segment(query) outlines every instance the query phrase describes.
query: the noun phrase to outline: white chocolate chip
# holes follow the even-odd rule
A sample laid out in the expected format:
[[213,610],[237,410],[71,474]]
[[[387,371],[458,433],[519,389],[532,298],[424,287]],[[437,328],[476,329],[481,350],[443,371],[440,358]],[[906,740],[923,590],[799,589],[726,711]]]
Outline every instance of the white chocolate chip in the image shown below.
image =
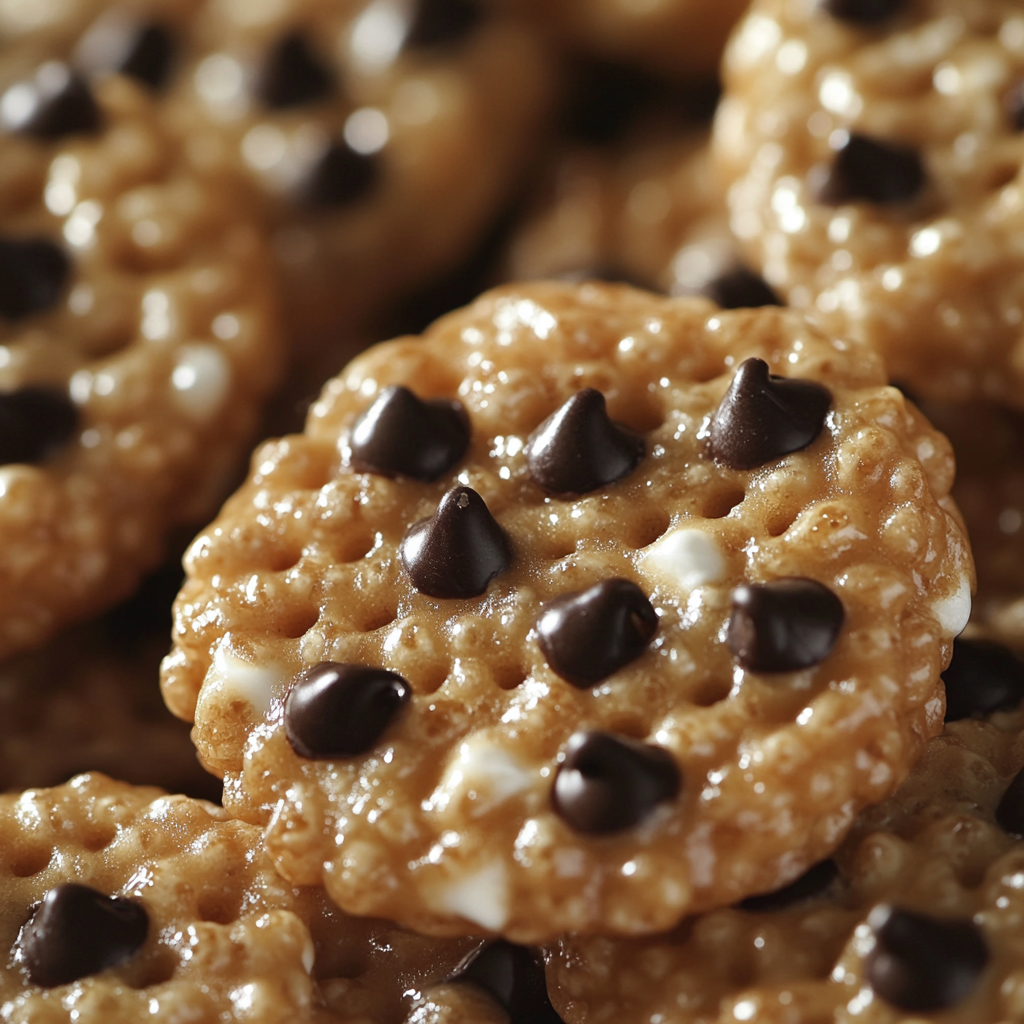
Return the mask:
[[204,684],[204,697],[214,693],[223,693],[227,691],[249,703],[258,716],[264,715],[269,708],[271,699],[282,679],[282,673],[274,666],[257,666],[238,658],[224,643],[216,649],[211,667],[208,671]]
[[969,579],[965,573],[961,573],[956,591],[934,602],[932,609],[935,616],[944,632],[955,637],[961,633],[966,626],[971,612],[971,596]]
[[474,817],[485,813],[496,805],[529,788],[533,780],[532,775],[521,761],[486,735],[481,734],[460,745],[457,757],[446,771],[439,786],[424,805],[427,810],[443,811],[449,807],[457,808],[469,801],[469,814]]
[[445,886],[436,893],[433,901],[437,911],[456,914],[491,931],[501,931],[508,919],[508,884],[506,868],[502,861],[495,860],[459,881]]
[[669,532],[653,544],[640,558],[639,567],[642,572],[658,579],[681,593],[688,593],[704,585],[721,580],[725,573],[725,561],[715,540],[702,530],[694,528],[679,528]]
[[208,420],[218,413],[229,391],[232,372],[230,362],[216,346],[201,344],[182,345],[178,352],[176,364],[171,376],[175,399],[179,407],[192,418],[198,421]]

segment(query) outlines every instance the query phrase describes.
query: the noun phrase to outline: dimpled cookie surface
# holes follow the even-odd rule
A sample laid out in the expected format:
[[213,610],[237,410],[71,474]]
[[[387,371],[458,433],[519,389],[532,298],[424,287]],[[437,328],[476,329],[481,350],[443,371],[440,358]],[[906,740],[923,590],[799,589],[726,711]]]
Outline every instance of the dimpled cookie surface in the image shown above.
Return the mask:
[[548,983],[555,1005],[567,1024],[628,1020],[660,1020],[668,1024],[705,1024],[752,1020],[783,1024],[866,1021],[872,1024],[938,1020],[989,1024],[1020,1019],[1024,994],[1024,947],[1021,936],[1024,817],[1017,778],[1024,760],[1024,713],[1018,708],[948,723],[944,733],[931,741],[905,784],[888,801],[861,814],[843,847],[792,886],[690,920],[670,935],[641,940],[567,938],[549,949]]
[[942,720],[939,672],[969,611],[973,569],[948,493],[953,465],[947,444],[884,378],[879,361],[861,345],[826,338],[784,309],[721,312],[704,299],[663,299],[623,286],[539,284],[495,290],[417,338],[376,346],[327,385],[302,434],[266,444],[254,455],[252,476],[190,548],[162,685],[171,710],[195,721],[194,738],[204,762],[225,778],[225,807],[268,826],[267,845],[282,872],[299,885],[323,882],[342,907],[439,933],[495,932],[522,943],[570,930],[633,933],[669,928],[685,914],[787,881],[837,845],[859,807],[888,795]]
[[728,185],[733,228],[754,264],[791,304],[806,310],[831,331],[864,339],[884,353],[892,378],[924,397],[960,400],[982,395],[1019,407],[1024,399],[1024,297],[1020,283],[1021,166],[1024,99],[1024,11],[1012,0],[758,0],[732,39],[723,65],[727,93],[716,124],[716,155]]
[[473,944],[423,939],[380,922],[347,918],[318,890],[297,890],[277,875],[260,848],[260,831],[208,803],[117,782],[95,772],[58,787],[0,797],[0,885],[3,891],[0,938],[6,952],[0,976],[0,1019],[15,1023],[111,1022],[248,1020],[262,1022],[401,1021],[406,1012],[402,991],[447,976]]

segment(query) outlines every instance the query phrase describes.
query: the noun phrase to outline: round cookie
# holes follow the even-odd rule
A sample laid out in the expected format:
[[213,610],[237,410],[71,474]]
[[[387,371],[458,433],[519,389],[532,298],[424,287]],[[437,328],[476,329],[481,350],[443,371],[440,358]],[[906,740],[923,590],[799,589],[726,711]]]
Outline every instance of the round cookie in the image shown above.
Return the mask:
[[[933,739],[906,782],[888,801],[863,813],[833,860],[824,861],[794,885],[690,920],[670,935],[638,940],[567,938],[548,950],[548,982],[554,1003],[567,1024],[628,1020],[659,1020],[667,1024],[708,1024],[752,1020],[774,1024],[865,1021],[874,1024],[937,1020],[982,1023],[1017,1019],[1024,994],[1024,953],[1020,930],[1024,819],[1010,820],[1013,780],[1024,764],[1024,712],[1019,709],[948,723],[942,736]],[[888,916],[879,906],[895,907]]]
[[71,1022],[206,1021],[232,1019],[260,1022],[396,1021],[405,1016],[404,993],[448,976],[475,944],[424,939],[382,922],[347,918],[317,889],[294,889],[276,874],[260,850],[261,830],[229,818],[221,808],[147,787],[132,787],[95,773],[77,777],[65,786],[0,796],[0,885],[3,891],[0,942],[9,953],[0,969],[0,1014],[12,1024]]
[[282,346],[266,252],[258,234],[231,193],[187,169],[150,95],[127,77],[113,76],[88,85],[72,77],[52,96],[28,86],[0,137],[0,412],[4,425],[0,463],[0,656],[38,644],[63,624],[109,607],[132,589],[144,571],[159,563],[170,528],[206,518],[219,502],[254,428],[262,401],[275,379]]
[[879,360],[861,345],[826,338],[785,309],[721,312],[704,300],[664,299],[623,286],[538,284],[495,290],[417,338],[377,346],[328,384],[302,435],[270,443],[254,454],[252,476],[190,548],[162,685],[171,710],[196,722],[193,735],[205,763],[225,778],[225,807],[268,825],[267,845],[282,872],[298,885],[323,882],[342,907],[438,933],[491,932],[529,943],[570,930],[630,933],[664,930],[688,913],[784,882],[835,848],[859,808],[893,790],[942,718],[938,675],[969,612],[973,570],[951,501],[952,459],[947,444],[884,378]]
[[758,0],[733,36],[724,61],[725,95],[715,125],[715,156],[728,187],[732,228],[754,264],[789,303],[808,312],[827,330],[864,340],[883,352],[893,379],[925,398],[959,401],[981,396],[1019,407],[1024,403],[1024,300],[1019,253],[1022,137],[1019,82],[1024,73],[1024,31],[1019,4],[1010,1],[930,0],[907,2]]

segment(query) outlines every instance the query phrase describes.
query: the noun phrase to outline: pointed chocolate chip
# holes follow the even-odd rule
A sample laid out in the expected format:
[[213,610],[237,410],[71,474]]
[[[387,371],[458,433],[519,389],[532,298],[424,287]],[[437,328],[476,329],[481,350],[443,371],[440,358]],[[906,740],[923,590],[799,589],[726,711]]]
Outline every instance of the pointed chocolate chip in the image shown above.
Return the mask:
[[833,859],[826,859],[813,866],[789,885],[771,892],[748,897],[739,903],[740,909],[750,912],[772,912],[786,909],[800,903],[821,896],[827,891],[838,876],[838,869]]
[[17,944],[19,957],[25,965],[32,983],[47,988],[67,984],[125,962],[142,948],[148,933],[148,915],[140,904],[128,899],[108,896],[84,885],[66,882],[50,890],[20,933]]
[[592,387],[578,392],[550,416],[530,435],[526,452],[527,462],[533,481],[551,493],[562,495],[584,494],[621,479],[634,471],[644,457],[645,448],[644,439],[626,428],[613,423],[608,415],[604,396]]
[[51,60],[40,66],[33,78],[10,86],[0,98],[0,121],[7,132],[43,139],[55,139],[78,133],[92,133],[98,130],[102,120],[100,111],[87,84],[65,64]]
[[362,665],[323,662],[301,674],[289,692],[284,705],[284,727],[291,746],[300,757],[319,760],[357,756],[371,750],[411,698],[411,689],[401,676],[383,669]]
[[65,392],[43,387],[27,387],[11,392],[0,392],[0,465],[16,463],[38,463],[71,439],[78,427],[79,417],[77,408]]
[[906,0],[820,0],[821,9],[838,20],[856,24],[871,25],[884,21],[901,11],[906,5]]
[[47,239],[32,238],[24,239],[0,238],[0,316],[13,321],[37,312],[49,311],[60,302],[71,271],[71,263],[63,249]]
[[674,800],[681,788],[680,773],[671,755],[662,748],[603,732],[592,731],[575,733],[566,744],[564,759],[557,770],[552,793],[554,811],[575,831],[593,835],[614,833],[634,827],[648,818],[661,803]]
[[508,1014],[510,1024],[562,1024],[562,1020],[551,1004],[547,990],[543,960],[536,951],[499,939],[470,954],[449,978],[450,982],[469,983],[476,984],[489,993]]
[[457,44],[471,33],[483,19],[483,11],[478,0],[416,0],[414,13],[403,43],[408,48],[433,48]]
[[579,689],[593,686],[640,656],[657,630],[658,617],[643,591],[633,583],[624,579],[611,579],[599,583],[583,591],[560,596],[545,605],[536,626],[539,645],[553,671]]
[[1024,837],[1024,768],[1014,777],[1005,791],[996,810],[995,816],[997,822],[1006,832],[1019,837]]
[[1017,131],[1024,131],[1024,80],[1017,80],[1003,96],[1003,106],[1013,128]]
[[701,293],[724,309],[757,308],[768,306],[779,306],[784,305],[775,293],[760,275],[741,265],[735,265],[722,271],[708,281]]
[[461,402],[440,399],[423,401],[404,386],[392,386],[384,389],[355,423],[351,436],[352,463],[356,470],[390,475],[401,475],[424,481],[432,481],[454,466],[465,453],[470,437],[470,422]]
[[732,613],[728,624],[727,645],[741,666],[752,672],[794,672],[818,664],[830,654],[838,638],[844,619],[843,604],[833,592],[818,582],[802,578],[784,578],[764,584],[749,584],[738,587],[732,594]]
[[885,142],[852,132],[834,154],[832,163],[824,172],[816,190],[818,200],[833,205],[861,201],[883,204],[907,203],[916,198],[923,188],[926,180],[924,168],[917,150],[894,142]]
[[866,923],[874,934],[876,944],[865,964],[866,978],[876,994],[898,1008],[910,1012],[931,1012],[949,1008],[963,1001],[974,989],[990,958],[985,939],[975,924],[968,920],[940,920],[882,903],[871,911]]
[[374,154],[364,154],[352,149],[343,139],[332,142],[311,165],[297,191],[299,201],[311,207],[338,208],[349,205],[365,197],[375,187],[380,171],[379,161]]
[[416,589],[430,596],[440,598],[468,598],[482,595],[493,578],[508,569],[512,559],[511,547],[507,537],[493,517],[479,494],[469,487],[454,487],[443,496],[433,517],[417,523],[408,530],[400,546],[400,558]]
[[255,93],[263,104],[272,109],[282,109],[313,103],[330,95],[334,87],[334,78],[331,71],[311,48],[305,36],[300,31],[293,31],[281,38],[270,50],[255,84]]
[[946,723],[977,715],[987,715],[997,711],[1011,710],[1019,705],[1024,697],[1024,665],[1009,648],[993,641],[958,638],[953,641],[953,656],[949,666],[942,675],[946,693]]
[[753,469],[810,445],[820,434],[832,400],[830,390],[815,382],[772,375],[765,361],[750,357],[740,365],[728,391],[714,415],[710,428],[709,451],[716,462],[734,469]]
[[76,49],[76,65],[91,77],[104,74],[123,74],[140,82],[155,91],[161,90],[169,80],[177,49],[176,39],[169,27],[156,22],[140,20],[112,10],[96,21],[83,38]]

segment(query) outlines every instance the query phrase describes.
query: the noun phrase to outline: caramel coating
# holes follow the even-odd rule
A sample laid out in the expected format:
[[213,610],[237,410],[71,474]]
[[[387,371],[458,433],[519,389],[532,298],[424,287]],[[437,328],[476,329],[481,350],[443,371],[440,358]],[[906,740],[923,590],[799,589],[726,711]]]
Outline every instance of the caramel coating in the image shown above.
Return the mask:
[[[724,62],[725,96],[715,124],[715,156],[728,188],[732,228],[754,264],[791,305],[807,311],[829,331],[865,340],[884,354],[892,378],[924,397],[956,401],[982,396],[1019,407],[1024,403],[1024,296],[1020,260],[1022,135],[1004,104],[1009,91],[1024,73],[1024,26],[1019,5],[1011,0],[927,0],[899,6],[893,16],[867,27],[839,20],[811,0],[757,0],[731,40]],[[847,132],[911,149],[923,160],[925,185],[915,197],[896,202],[822,201],[819,188]]]
[[[683,915],[786,882],[836,847],[860,807],[891,793],[943,717],[938,675],[967,616],[974,571],[948,495],[953,461],[947,444],[884,378],[879,361],[863,346],[822,337],[795,313],[775,308],[722,313],[703,300],[665,300],[621,286],[537,284],[496,290],[437,323],[422,339],[403,339],[371,349],[326,386],[303,434],[268,443],[255,454],[251,477],[186,554],[187,581],[176,603],[175,647],[163,665],[164,696],[174,713],[195,720],[194,738],[205,762],[225,778],[225,806],[249,820],[269,823],[267,845],[284,875],[300,885],[322,882],[349,912],[380,914],[435,934],[491,931],[527,943],[569,930],[635,933],[667,929]],[[682,794],[637,828],[597,840],[575,833],[551,811],[551,783],[564,744],[579,729],[612,731],[669,750],[683,775]],[[309,762],[296,757],[282,729],[282,702],[297,671],[325,660],[379,665],[406,677],[414,697],[371,755],[346,760]],[[765,358],[775,373],[827,383],[834,401],[821,435],[809,447],[752,471],[721,468],[706,456],[705,428],[743,358]],[[575,689],[548,667],[532,630],[542,603],[612,576],[637,583],[660,613],[659,633],[640,657],[592,690]],[[722,639],[735,585],[787,576],[811,577],[836,591],[847,621],[832,655],[806,672],[761,677],[739,669]],[[458,397],[473,425],[469,453],[451,472],[428,484],[351,471],[346,433],[381,388],[405,382],[423,397]],[[414,590],[397,557],[402,536],[456,483],[478,491],[512,544],[513,563],[479,598],[437,601]],[[530,479],[522,446],[539,423],[585,386],[604,393],[612,420],[644,434],[648,455],[630,476],[579,499],[550,497]]]

